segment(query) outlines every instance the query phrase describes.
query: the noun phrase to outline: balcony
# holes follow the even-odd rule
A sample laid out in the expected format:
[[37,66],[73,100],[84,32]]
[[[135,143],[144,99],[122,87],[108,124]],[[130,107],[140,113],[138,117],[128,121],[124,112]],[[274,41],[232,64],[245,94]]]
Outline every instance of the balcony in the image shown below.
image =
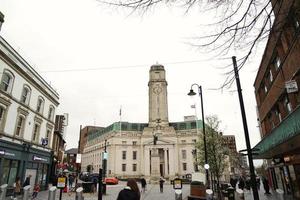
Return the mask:
[[260,149],[259,150],[258,154],[259,153],[255,158],[260,159],[265,158],[263,159],[271,158],[275,156],[287,154],[292,151],[298,148],[300,148],[300,106],[299,106],[289,115],[274,129],[257,144],[254,148]]

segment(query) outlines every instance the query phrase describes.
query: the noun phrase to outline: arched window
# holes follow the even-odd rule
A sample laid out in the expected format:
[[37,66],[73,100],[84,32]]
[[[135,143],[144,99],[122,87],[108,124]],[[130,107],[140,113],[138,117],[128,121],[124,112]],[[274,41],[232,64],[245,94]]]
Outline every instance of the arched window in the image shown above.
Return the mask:
[[44,101],[43,97],[40,96],[38,99],[37,103],[37,107],[36,111],[41,114],[43,113],[44,105]]
[[21,98],[21,102],[28,105],[29,103],[30,96],[31,94],[31,90],[29,86],[25,85],[24,86],[22,92]]
[[13,84],[14,78],[13,74],[9,71],[8,70],[4,70],[2,77],[0,88],[3,92],[4,91],[8,93],[11,93],[12,88]]
[[53,120],[54,112],[54,107],[52,105],[49,107],[48,118],[49,120]]

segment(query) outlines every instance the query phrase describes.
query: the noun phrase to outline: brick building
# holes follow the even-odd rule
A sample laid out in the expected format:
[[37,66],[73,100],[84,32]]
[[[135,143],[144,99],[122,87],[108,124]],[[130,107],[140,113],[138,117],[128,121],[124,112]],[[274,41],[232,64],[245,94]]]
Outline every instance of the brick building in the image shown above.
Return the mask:
[[257,158],[268,159],[268,175],[271,186],[275,189],[281,189],[287,193],[293,194],[296,197],[300,197],[300,107],[300,94],[298,88],[300,84],[300,47],[299,34],[300,28],[299,1],[288,1],[272,0],[272,5],[274,9],[275,19],[257,75],[254,85],[258,111],[262,140],[254,147],[260,150]]

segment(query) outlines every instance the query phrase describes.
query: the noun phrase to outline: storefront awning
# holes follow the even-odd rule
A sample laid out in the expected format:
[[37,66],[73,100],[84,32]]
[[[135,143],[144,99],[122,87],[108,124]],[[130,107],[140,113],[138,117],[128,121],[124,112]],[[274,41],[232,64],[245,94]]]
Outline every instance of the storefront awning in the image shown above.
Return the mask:
[[300,147],[300,107],[297,107],[294,111],[293,113],[292,113],[283,120],[279,126],[272,130],[272,132],[263,138],[254,148],[259,150],[257,155],[253,156],[257,159],[267,158],[271,158],[278,155],[282,155],[294,150]]

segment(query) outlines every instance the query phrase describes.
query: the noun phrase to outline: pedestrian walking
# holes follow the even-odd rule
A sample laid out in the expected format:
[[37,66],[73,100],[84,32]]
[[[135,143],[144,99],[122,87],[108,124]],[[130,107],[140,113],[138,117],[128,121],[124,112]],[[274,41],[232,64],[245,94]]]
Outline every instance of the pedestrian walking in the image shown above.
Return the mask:
[[263,177],[263,181],[262,179],[264,190],[265,188],[265,194],[271,194],[269,191],[270,187],[269,189],[269,183],[267,178],[265,177]]
[[237,179],[235,177],[231,177],[230,179],[230,183],[233,188],[236,189]]
[[40,190],[40,188],[39,184],[35,184],[32,195],[32,200],[35,200]]
[[147,185],[145,178],[143,178],[141,179],[142,193],[145,193],[146,189],[146,185]]
[[127,185],[124,189],[120,191],[118,195],[117,200],[140,200],[140,192],[137,184],[135,180],[133,179],[128,179],[127,184]]
[[240,176],[238,185],[239,189],[244,190],[245,184],[245,182],[242,176],[241,178]]
[[165,181],[161,176],[159,181],[160,189],[160,193],[163,193],[163,185]]
[[23,184],[23,187],[30,185],[30,179],[32,175],[28,175],[25,180]]
[[72,174],[69,174],[68,178],[69,184],[69,191],[71,189],[74,181],[74,178]]
[[13,183],[14,191],[13,197],[15,198],[19,195],[21,194],[21,182],[20,177],[17,177],[14,184]]
[[260,179],[257,175],[256,179],[257,187],[258,190],[260,190]]

